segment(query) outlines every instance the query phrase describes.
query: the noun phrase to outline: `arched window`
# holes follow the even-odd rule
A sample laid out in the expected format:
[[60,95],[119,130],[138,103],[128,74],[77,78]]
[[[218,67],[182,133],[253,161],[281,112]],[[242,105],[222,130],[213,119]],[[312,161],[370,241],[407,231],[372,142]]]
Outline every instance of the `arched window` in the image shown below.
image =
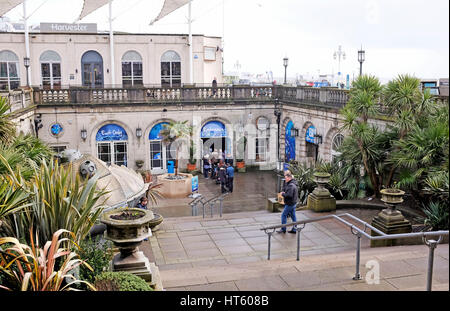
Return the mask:
[[0,89],[7,90],[16,89],[20,86],[19,69],[19,60],[16,54],[10,51],[5,50],[0,52]]
[[339,155],[341,155],[341,152],[338,151],[344,140],[344,136],[341,134],[337,134],[333,137],[331,149],[332,161],[334,162]]
[[162,55],[161,60],[161,86],[168,86],[172,87],[175,86],[181,86],[181,59],[179,55],[174,51],[167,51]]
[[83,54],[81,61],[82,69],[82,82],[83,86],[95,88],[102,88],[104,83],[103,76],[103,60],[100,54],[95,51],[88,51]]
[[61,60],[60,56],[56,52],[49,50],[42,53],[40,57],[41,71],[42,85],[44,89],[49,88],[57,88],[61,87]]
[[142,59],[139,53],[132,51],[128,51],[123,55],[122,60],[122,82],[124,87],[126,86],[143,85],[143,74]]
[[121,126],[114,124],[107,124],[100,128],[96,135],[98,158],[105,162],[109,165],[114,164],[127,166],[127,146],[128,136],[125,130]]

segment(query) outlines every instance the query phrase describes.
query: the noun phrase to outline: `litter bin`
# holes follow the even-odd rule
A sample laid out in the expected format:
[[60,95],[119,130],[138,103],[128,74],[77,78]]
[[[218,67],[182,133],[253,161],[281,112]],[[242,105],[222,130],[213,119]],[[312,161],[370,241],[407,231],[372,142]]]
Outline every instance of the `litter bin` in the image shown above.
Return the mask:
[[174,161],[168,161],[168,173],[170,174],[174,174],[175,170],[174,172]]

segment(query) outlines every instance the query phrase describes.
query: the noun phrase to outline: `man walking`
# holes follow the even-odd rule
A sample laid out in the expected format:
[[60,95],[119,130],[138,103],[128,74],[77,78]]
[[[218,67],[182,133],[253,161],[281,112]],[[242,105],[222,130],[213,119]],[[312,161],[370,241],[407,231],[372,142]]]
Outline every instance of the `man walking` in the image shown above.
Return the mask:
[[221,186],[221,193],[225,193],[226,191],[225,186],[227,182],[227,171],[223,162],[220,162],[218,170],[218,176]]
[[[281,216],[281,220],[282,224],[287,224],[287,217],[290,216],[293,222],[297,222],[296,215],[296,208],[298,197],[298,185],[297,181],[293,178],[292,173],[288,170],[284,172],[285,182],[283,189],[282,195],[284,199],[285,206]],[[286,233],[286,227],[282,227],[281,229],[276,232],[280,233]],[[296,228],[295,225],[288,233],[296,233]]]
[[228,162],[227,162],[226,166],[227,166],[226,170],[227,174],[227,188],[230,193],[234,192],[233,191],[234,172],[234,169],[232,165]]

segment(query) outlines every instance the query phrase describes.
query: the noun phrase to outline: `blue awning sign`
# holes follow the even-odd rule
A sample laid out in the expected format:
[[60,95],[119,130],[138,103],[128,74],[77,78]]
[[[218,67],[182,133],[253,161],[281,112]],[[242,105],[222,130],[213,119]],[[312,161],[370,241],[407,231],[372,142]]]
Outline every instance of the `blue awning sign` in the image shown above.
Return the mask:
[[100,128],[96,136],[96,141],[124,141],[128,140],[128,137],[126,131],[120,126],[116,124],[107,124]]
[[315,143],[315,139],[316,129],[312,124],[311,127],[310,125],[306,131],[306,135],[305,139],[306,141],[311,143]]
[[161,122],[163,123],[156,124],[151,130],[149,134],[149,140],[160,140],[162,139],[161,135],[161,131],[170,123],[166,122]]
[[203,126],[201,133],[201,138],[212,138],[223,137],[227,137],[227,134],[225,126],[222,122],[216,121],[210,121]]

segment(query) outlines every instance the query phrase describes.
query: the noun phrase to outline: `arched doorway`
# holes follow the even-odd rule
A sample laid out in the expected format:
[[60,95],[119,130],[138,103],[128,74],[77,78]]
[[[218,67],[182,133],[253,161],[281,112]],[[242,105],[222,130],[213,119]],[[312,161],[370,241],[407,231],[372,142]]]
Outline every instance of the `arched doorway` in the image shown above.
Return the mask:
[[101,160],[105,162],[109,165],[114,164],[127,166],[127,146],[128,136],[126,131],[120,126],[116,124],[108,124],[101,127],[98,131],[96,135],[97,147],[97,157]]
[[103,88],[104,83],[103,68],[103,60],[100,54],[95,51],[88,51],[83,54],[81,61],[82,75],[82,85],[87,87],[96,88]]
[[210,153],[215,151],[220,152],[220,151],[225,152],[226,155],[231,154],[231,141],[228,137],[226,127],[222,122],[218,121],[208,121],[202,128],[201,132],[202,148],[203,154]]
[[289,121],[286,126],[285,133],[285,163],[289,163],[291,160],[295,160],[296,155],[295,144],[295,137],[291,135],[291,131],[294,126],[293,122]]
[[161,131],[170,123],[166,122],[161,122],[152,127],[149,133],[150,151],[150,166],[152,173],[157,174],[167,171],[167,167],[168,161],[175,161],[176,153],[176,147],[174,143],[167,145],[163,144],[162,141]]

